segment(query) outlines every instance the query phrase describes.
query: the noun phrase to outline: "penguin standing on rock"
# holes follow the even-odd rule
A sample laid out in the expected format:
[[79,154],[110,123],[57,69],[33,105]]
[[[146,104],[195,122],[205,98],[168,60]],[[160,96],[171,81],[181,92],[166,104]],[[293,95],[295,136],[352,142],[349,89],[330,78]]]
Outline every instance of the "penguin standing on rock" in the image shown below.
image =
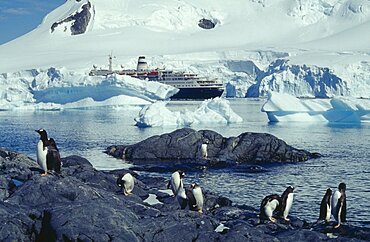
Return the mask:
[[280,215],[281,216],[285,219],[283,220],[289,221],[288,216],[290,210],[292,206],[294,193],[294,187],[290,186],[288,186],[281,196],[281,200]]
[[201,148],[202,158],[204,159],[208,159],[208,145],[209,141],[207,139],[202,143]]
[[129,173],[125,173],[127,174],[120,175],[117,180],[116,182],[119,187],[123,189],[123,193],[125,196],[130,195],[132,191],[134,188],[135,178]]
[[61,160],[59,151],[56,144],[55,140],[51,138],[50,139],[48,138],[46,130],[42,129],[38,129],[40,130],[34,130],[40,135],[40,139],[38,143],[37,144],[36,155],[37,153],[37,161],[38,163],[41,167],[44,172],[40,175],[42,176],[46,176],[47,175],[47,171],[50,170],[54,171],[58,174],[60,174],[61,170]]
[[338,187],[338,190],[332,195],[331,202],[331,212],[338,224],[334,226],[334,228],[338,228],[342,223],[346,221],[346,192],[345,194],[346,188],[346,184],[344,183],[340,183]]
[[167,189],[171,188],[172,192],[173,192],[173,196],[176,196],[180,187],[180,183],[182,179],[185,175],[184,171],[178,170],[171,175],[171,178],[167,186]]
[[179,204],[181,209],[185,209],[188,203],[188,197],[186,195],[186,190],[184,189],[182,179],[180,179],[180,183],[176,194],[176,198]]
[[332,190],[329,188],[328,188],[321,202],[320,207],[320,213],[318,221],[319,220],[324,220],[327,222],[331,221],[330,220],[331,212],[331,200]]
[[203,205],[204,201],[203,194],[201,188],[198,184],[194,183],[192,184],[191,184],[189,189],[186,192],[188,200],[189,205],[189,209],[193,211],[198,211],[199,213],[203,213]]
[[260,208],[260,214],[259,216],[260,220],[268,219],[273,222],[276,222],[276,220],[273,216],[274,212],[279,210],[281,203],[281,199],[279,195],[275,194],[267,196],[262,200]]

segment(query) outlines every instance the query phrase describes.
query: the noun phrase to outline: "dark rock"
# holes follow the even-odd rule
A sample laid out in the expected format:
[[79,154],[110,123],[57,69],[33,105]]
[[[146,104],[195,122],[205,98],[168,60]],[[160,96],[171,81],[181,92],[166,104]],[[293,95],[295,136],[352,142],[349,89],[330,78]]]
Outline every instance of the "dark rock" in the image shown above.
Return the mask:
[[33,226],[36,222],[30,218],[27,214],[26,210],[20,206],[16,205],[7,204],[1,201],[0,202],[0,222],[1,226],[0,231],[0,241],[31,241],[35,239],[34,235]]
[[0,201],[6,198],[13,193],[17,186],[21,186],[24,182],[30,179],[35,172],[32,171],[34,167],[38,166],[38,164],[27,156],[10,151],[7,151],[3,149],[0,149]]
[[90,166],[91,168],[93,167],[91,163],[86,159],[82,157],[74,155],[73,156],[69,156],[64,158],[62,158],[63,167],[80,166]]
[[287,230],[278,234],[277,237],[278,238],[281,240],[288,242],[307,241],[322,241],[327,240],[327,237],[323,234],[318,233],[318,232],[307,230]]
[[198,26],[204,29],[212,29],[217,25],[211,20],[207,19],[203,18],[204,19],[199,20]]
[[88,2],[82,6],[82,10],[70,16],[63,20],[53,23],[51,27],[51,32],[54,32],[55,28],[56,28],[63,23],[72,22],[70,29],[72,35],[76,35],[80,34],[85,33],[91,17],[90,8],[91,10],[91,4],[92,3]]
[[[117,158],[128,160],[138,165],[142,166],[142,170],[152,170],[159,171],[164,170],[170,167],[173,169],[181,167],[192,167],[195,169],[204,169],[204,167],[220,168],[233,167],[240,165],[239,169],[245,169],[245,172],[264,172],[265,170],[259,166],[244,166],[248,164],[282,162],[295,162],[304,161],[310,158],[318,156],[317,152],[314,156],[310,152],[303,150],[294,148],[272,135],[264,133],[252,133],[248,132],[235,137],[226,138],[215,132],[210,130],[202,130],[198,131],[188,128],[182,128],[166,134],[153,136],[136,144],[130,145],[116,145],[110,146],[106,149],[106,153]],[[203,160],[201,152],[201,144],[207,140],[208,142],[208,158]],[[141,169],[136,167],[137,170]]]

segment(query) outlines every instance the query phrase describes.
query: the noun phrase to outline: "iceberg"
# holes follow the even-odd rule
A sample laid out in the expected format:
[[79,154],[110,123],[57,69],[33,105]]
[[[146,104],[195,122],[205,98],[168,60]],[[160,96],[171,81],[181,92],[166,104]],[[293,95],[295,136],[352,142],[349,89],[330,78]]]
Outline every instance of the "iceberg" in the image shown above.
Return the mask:
[[186,110],[181,112],[179,111],[171,111],[166,106],[168,102],[160,101],[144,106],[135,120],[137,126],[142,127],[169,126],[188,126],[200,124],[223,124],[238,123],[244,120],[231,109],[229,101],[223,98],[218,97],[216,98],[204,100],[195,111]]
[[86,108],[106,106],[124,106],[146,105],[157,100],[166,100],[178,92],[177,88],[157,82],[142,80],[123,75],[95,76],[90,76],[84,73],[68,71],[64,68],[58,69],[50,68],[46,70],[32,70],[13,73],[6,73],[0,74],[0,110],[14,110],[18,109],[39,110],[55,110],[73,108]]
[[334,122],[355,123],[369,121],[370,113],[370,100],[366,99],[359,99],[348,97],[336,97],[329,99],[299,99],[294,96],[288,94],[269,91],[267,100],[262,107],[261,111],[266,113],[270,122],[284,122],[288,121],[297,122]]

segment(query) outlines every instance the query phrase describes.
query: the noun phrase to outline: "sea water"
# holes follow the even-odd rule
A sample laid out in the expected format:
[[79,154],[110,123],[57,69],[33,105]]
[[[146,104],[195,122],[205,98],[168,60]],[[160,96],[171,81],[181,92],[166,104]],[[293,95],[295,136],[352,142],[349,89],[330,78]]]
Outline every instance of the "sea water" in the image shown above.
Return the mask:
[[[323,157],[303,162],[291,164],[280,164],[264,165],[266,172],[259,173],[231,172],[227,170],[208,170],[204,172],[187,173],[184,183],[198,182],[205,189],[230,198],[236,204],[244,204],[259,208],[261,200],[267,195],[275,193],[281,194],[289,184],[295,187],[295,195],[291,215],[297,216],[310,222],[316,221],[319,215],[320,202],[328,187],[335,190],[340,182],[345,182],[347,186],[347,222],[353,225],[370,227],[370,210],[368,206],[370,197],[370,123],[352,124],[302,123],[269,123],[265,113],[260,112],[264,99],[231,99],[230,103],[233,110],[243,118],[243,123],[224,125],[206,125],[191,127],[197,130],[204,129],[211,129],[227,137],[236,136],[244,132],[263,132],[272,134],[285,141],[295,147],[321,153]],[[62,157],[70,155],[79,155],[88,159],[96,168],[105,170],[119,168],[127,168],[131,165],[102,153],[106,147],[113,144],[132,144],[151,136],[174,131],[177,127],[136,128],[134,120],[141,108],[114,107],[116,108],[81,109],[58,111],[6,111],[0,112],[0,146],[35,157],[35,149],[39,136],[34,130],[41,128],[47,129],[50,137],[55,139],[60,149]],[[197,101],[171,101],[167,106],[172,110],[194,110],[201,103]],[[169,177],[169,173],[153,173],[149,175]]]

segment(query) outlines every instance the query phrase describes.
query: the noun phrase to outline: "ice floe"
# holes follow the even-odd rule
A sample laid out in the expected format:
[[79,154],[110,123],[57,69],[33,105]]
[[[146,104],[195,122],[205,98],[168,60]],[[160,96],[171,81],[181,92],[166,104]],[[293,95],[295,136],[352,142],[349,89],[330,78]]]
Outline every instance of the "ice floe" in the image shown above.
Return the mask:
[[184,110],[186,111],[171,111],[166,106],[167,102],[160,101],[147,105],[140,111],[139,116],[135,120],[137,126],[142,127],[167,126],[189,126],[199,124],[207,124],[211,123],[216,124],[226,124],[242,122],[244,120],[230,108],[229,101],[223,98],[216,98],[203,101],[195,111]]
[[369,121],[370,113],[370,100],[366,99],[360,99],[348,97],[336,97],[329,99],[299,99],[288,94],[269,91],[267,100],[260,111],[266,112],[268,117],[269,121],[274,122],[294,121],[295,122],[310,122],[314,121],[323,122],[350,122],[348,123]]

